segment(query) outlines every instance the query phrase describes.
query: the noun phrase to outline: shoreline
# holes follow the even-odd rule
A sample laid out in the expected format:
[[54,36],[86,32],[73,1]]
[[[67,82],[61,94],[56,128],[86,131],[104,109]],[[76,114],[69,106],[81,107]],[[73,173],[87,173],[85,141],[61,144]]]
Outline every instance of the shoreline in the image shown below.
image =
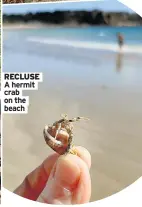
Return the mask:
[[75,28],[92,27],[103,27],[101,26],[106,27],[137,27],[141,25],[135,24],[130,23],[125,25],[124,23],[119,23],[119,24],[115,26],[105,25],[98,25],[82,24],[80,25],[76,23],[70,23],[55,25],[57,24],[46,24],[38,22],[34,22],[26,23],[20,22],[22,23],[3,23],[3,29],[7,29],[5,30],[12,29],[38,29],[47,27],[48,28]]
[[69,28],[85,27],[89,27],[90,25],[85,24],[79,25],[71,23],[69,24],[56,25],[54,24],[46,24],[40,23],[36,22],[38,23],[26,23],[28,24],[24,23],[4,23],[3,25],[3,29],[7,29],[5,30],[12,29],[38,29],[47,27],[48,28],[62,28],[62,27],[66,28],[71,27]]

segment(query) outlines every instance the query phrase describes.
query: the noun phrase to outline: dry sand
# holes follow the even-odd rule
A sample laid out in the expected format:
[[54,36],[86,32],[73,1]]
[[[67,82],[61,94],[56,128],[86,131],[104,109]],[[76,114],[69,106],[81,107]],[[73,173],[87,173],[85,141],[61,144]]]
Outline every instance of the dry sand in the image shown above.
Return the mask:
[[[101,199],[117,192],[131,184],[142,175],[142,132],[141,128],[142,124],[142,95],[141,91],[132,91],[110,88],[104,88],[97,86],[93,88],[89,86],[81,90],[84,93],[78,98],[68,95],[59,89],[52,90],[52,95],[50,90],[46,88],[46,90],[40,87],[40,91],[30,92],[30,102],[29,113],[26,115],[4,115],[4,142],[4,169],[3,173],[4,177],[4,187],[12,191],[20,184],[26,175],[40,164],[52,151],[46,146],[42,135],[42,131],[45,124],[51,123],[60,118],[60,113],[68,113],[70,117],[72,117],[80,115],[89,117],[92,121],[88,122],[75,123],[75,132],[74,145],[81,145],[87,148],[91,154],[92,158],[92,166],[90,171],[92,182],[92,194],[91,201]],[[88,94],[85,98],[83,94]]]
[[12,24],[8,23],[4,23],[3,28],[3,29],[7,29],[5,30],[9,29],[7,30],[16,29],[35,29],[45,27],[45,24],[44,24],[37,22],[33,22],[31,23],[24,24],[22,23],[16,23]]
[[[3,25],[3,29],[5,30],[9,30],[13,29],[11,30],[17,29],[15,30],[19,29],[17,30],[22,29],[38,29],[47,27],[50,28],[64,28],[62,27],[66,28],[64,27],[70,28],[68,27],[72,28],[79,27],[81,26],[79,25],[75,22],[66,23],[59,25],[52,24],[42,23],[34,21],[35,22],[27,23],[11,23],[13,24],[9,23],[4,23]],[[86,27],[89,25],[85,24],[82,24],[81,27]]]

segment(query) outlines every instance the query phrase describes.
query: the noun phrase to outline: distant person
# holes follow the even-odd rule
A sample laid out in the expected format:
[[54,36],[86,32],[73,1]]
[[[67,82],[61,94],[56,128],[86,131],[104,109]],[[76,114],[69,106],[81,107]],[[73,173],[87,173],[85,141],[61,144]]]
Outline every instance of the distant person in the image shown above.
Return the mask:
[[118,33],[117,36],[118,40],[118,44],[120,48],[121,49],[124,44],[124,38],[122,34],[120,33]]

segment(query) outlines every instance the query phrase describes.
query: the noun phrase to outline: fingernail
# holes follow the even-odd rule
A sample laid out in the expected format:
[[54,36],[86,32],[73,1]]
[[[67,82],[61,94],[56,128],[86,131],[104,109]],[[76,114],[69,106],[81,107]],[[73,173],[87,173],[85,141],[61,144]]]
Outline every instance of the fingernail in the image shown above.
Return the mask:
[[80,177],[80,169],[77,164],[71,161],[70,156],[72,155],[67,155],[65,156],[60,156],[49,178],[46,186],[41,195],[43,202],[45,202],[45,197],[47,202],[47,203],[54,204],[72,204],[72,202],[73,192],[77,185]]

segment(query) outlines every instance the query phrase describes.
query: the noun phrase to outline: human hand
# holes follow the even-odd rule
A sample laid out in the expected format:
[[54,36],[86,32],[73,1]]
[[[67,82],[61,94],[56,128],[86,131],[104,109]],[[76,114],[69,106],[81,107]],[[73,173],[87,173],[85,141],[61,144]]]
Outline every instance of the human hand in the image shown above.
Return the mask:
[[85,148],[81,147],[75,147],[77,152],[78,156],[70,154],[59,156],[56,152],[50,156],[37,168],[28,175],[26,177],[23,182],[14,192],[16,194],[28,199],[45,203],[52,204],[79,204],[88,203],[90,199],[91,193],[91,181],[90,177],[89,170],[91,166],[91,157],[89,152]]

